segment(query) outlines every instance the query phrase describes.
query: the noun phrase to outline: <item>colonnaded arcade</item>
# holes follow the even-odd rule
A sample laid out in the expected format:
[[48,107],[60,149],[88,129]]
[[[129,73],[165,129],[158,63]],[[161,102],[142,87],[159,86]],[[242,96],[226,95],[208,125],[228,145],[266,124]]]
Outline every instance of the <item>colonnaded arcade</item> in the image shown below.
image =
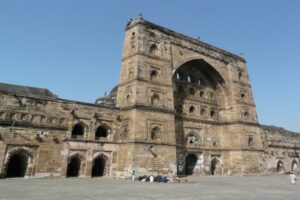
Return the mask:
[[174,174],[183,175],[198,174],[227,175],[256,173],[261,174],[272,173],[297,172],[299,163],[300,135],[277,127],[260,125],[258,121],[252,91],[245,59],[242,57],[152,23],[139,16],[126,25],[124,45],[119,83],[108,95],[97,99],[94,104],[62,99],[45,89],[5,84],[0,84],[0,172],[2,178],[17,177],[97,177],[101,176],[128,177],[134,168],[138,174]]

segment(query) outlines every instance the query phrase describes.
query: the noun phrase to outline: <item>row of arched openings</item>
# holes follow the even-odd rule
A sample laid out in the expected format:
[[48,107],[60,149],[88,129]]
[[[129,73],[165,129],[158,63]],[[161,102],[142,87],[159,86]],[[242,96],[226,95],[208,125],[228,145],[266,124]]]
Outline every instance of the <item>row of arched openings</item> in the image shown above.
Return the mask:
[[[78,123],[73,127],[72,132],[72,139],[83,139],[84,137],[85,130],[85,126],[83,124],[79,123]],[[109,127],[105,125],[102,125],[98,127],[95,133],[95,139],[98,140],[102,138],[107,138],[109,131],[110,133],[110,129]]]
[[[282,173],[285,172],[285,168],[284,164],[282,160],[278,160],[277,163],[277,171],[278,173]],[[295,160],[293,160],[291,164],[291,172],[297,172],[299,165],[297,161]]]
[[[10,156],[6,165],[6,169],[5,173],[4,178],[10,178],[25,177],[27,171],[28,165],[30,159],[30,155],[26,152],[24,151],[20,151]],[[96,157],[93,161],[92,166],[92,172],[91,176],[94,177],[101,177],[105,175],[107,170],[107,161],[108,159],[103,155],[101,155]],[[69,160],[68,164],[66,177],[78,177],[80,174],[81,169],[84,163],[83,162],[84,160],[78,156],[74,156]]]
[[[105,156],[101,155],[94,159],[92,165],[92,169],[91,176],[94,177],[100,177],[105,176],[106,173],[107,159]],[[83,167],[83,162],[84,160],[78,156],[74,156],[69,160],[68,164],[66,177],[76,177],[80,176],[80,173]]]

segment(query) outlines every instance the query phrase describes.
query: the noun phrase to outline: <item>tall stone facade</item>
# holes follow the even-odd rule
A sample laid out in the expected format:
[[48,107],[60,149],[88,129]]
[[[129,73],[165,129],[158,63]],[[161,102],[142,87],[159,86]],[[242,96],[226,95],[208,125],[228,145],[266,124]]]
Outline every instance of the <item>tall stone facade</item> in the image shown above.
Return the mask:
[[114,88],[109,95],[96,100],[95,104],[86,103],[61,99],[46,89],[0,84],[0,169],[1,177],[47,177],[51,176],[84,177],[110,176],[115,177],[128,177],[134,168],[138,174],[176,174],[180,175],[203,174],[217,174],[281,173],[298,170],[299,161],[300,135],[279,128],[259,125],[245,58],[241,57],[205,43],[157,25],[138,17],[127,24],[126,29],[119,85]]

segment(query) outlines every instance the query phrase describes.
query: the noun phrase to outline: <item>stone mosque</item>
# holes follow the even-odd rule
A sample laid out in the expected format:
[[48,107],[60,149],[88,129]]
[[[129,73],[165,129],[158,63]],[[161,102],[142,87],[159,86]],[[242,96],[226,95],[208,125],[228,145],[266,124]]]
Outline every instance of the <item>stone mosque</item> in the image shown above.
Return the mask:
[[300,145],[300,134],[273,126],[266,126],[259,123],[258,119],[246,62],[244,58],[219,48],[152,23],[140,16],[128,22],[126,26],[119,84],[111,90],[110,94],[100,98],[93,103],[89,103],[63,99],[46,89],[0,83],[0,174],[1,178],[22,177],[99,177],[103,176],[120,178],[129,177],[134,168],[138,175],[154,175],[158,174],[175,175],[229,175],[264,174],[298,172]]

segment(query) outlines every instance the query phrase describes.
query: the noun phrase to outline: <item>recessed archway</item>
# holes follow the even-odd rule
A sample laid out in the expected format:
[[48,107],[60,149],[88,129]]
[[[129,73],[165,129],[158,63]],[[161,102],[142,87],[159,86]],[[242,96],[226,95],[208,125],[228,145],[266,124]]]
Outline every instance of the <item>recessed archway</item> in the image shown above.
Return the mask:
[[75,157],[72,157],[69,161],[67,169],[67,177],[77,177],[81,174],[79,174],[81,165],[81,159],[77,156],[73,156]]
[[[226,82],[222,75],[213,66],[208,63],[203,59],[192,59],[177,65],[176,69],[173,74],[173,81],[180,80],[185,80],[183,77],[183,74],[189,74],[187,75],[191,78],[187,78],[185,82],[194,82],[191,80],[198,80],[198,82],[197,83],[203,86],[207,86],[218,87],[218,85],[222,85],[225,86]],[[192,78],[190,74],[193,74]]]
[[[222,107],[227,103],[226,94],[226,82],[222,75],[211,65],[202,59],[196,59],[185,62],[173,72],[172,80],[174,89],[174,108],[178,107],[178,105],[182,105],[190,101],[195,101],[200,102],[204,104],[215,104],[216,106],[215,111],[218,107]],[[215,115],[216,111],[211,112],[212,116],[208,114],[207,116],[202,115],[202,117],[210,117],[216,120],[219,118],[219,115]],[[182,92],[183,88],[187,88],[187,92]],[[192,113],[188,110],[187,108],[187,113]]]
[[102,125],[98,127],[95,133],[95,139],[99,140],[99,139],[103,138],[107,138],[110,130],[110,128],[105,125]]
[[27,153],[23,152],[19,152],[14,154],[9,158],[9,160],[7,164],[6,174],[6,178],[23,177],[26,175],[27,165],[28,167],[29,156]]
[[76,124],[75,124],[72,130],[72,139],[83,139],[84,137],[84,128],[83,124],[79,123],[78,123]]
[[285,170],[283,162],[280,160],[278,160],[277,165],[277,172],[280,173],[284,173]]
[[298,171],[298,163],[295,159],[294,161],[293,159],[291,167],[292,172],[297,173]]
[[194,169],[197,163],[198,159],[198,157],[197,156],[193,154],[189,154],[186,158],[185,165],[185,174],[188,175],[192,175],[194,173]]
[[92,168],[92,177],[101,177],[105,175],[107,160],[107,159],[102,156],[100,156],[96,157],[93,161]]
[[220,168],[220,162],[217,158],[213,158],[215,159],[212,159],[211,164],[211,174],[214,175],[219,172]]

